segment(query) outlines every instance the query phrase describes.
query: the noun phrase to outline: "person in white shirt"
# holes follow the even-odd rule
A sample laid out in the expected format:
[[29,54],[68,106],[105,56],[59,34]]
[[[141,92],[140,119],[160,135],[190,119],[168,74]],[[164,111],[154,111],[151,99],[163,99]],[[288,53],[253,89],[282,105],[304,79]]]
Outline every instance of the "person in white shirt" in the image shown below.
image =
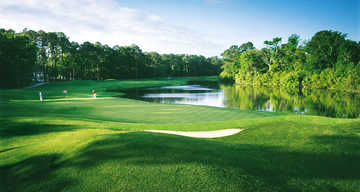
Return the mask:
[[42,103],[43,101],[42,92],[41,91],[39,92],[40,100]]

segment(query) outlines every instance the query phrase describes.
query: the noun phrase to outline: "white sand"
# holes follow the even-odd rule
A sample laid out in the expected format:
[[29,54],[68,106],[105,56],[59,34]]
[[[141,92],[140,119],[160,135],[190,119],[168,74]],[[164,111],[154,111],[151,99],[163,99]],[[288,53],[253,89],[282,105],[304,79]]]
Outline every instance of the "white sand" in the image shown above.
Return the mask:
[[199,138],[215,138],[228,136],[233,135],[243,130],[240,129],[223,129],[225,130],[209,131],[198,131],[200,132],[192,131],[187,131],[189,132],[182,131],[178,131],[160,130],[144,130],[148,132],[161,133],[172,134],[190,137]]

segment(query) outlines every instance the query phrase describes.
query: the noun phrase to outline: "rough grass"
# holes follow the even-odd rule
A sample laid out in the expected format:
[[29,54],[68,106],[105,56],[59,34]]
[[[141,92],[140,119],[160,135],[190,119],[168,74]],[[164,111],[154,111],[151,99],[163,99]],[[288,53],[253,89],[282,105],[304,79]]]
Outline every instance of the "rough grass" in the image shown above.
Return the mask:
[[[115,97],[121,93],[105,90],[162,85],[180,85],[193,78],[179,78],[169,80],[109,81],[75,81],[51,83],[39,88],[0,91],[0,191],[229,191],[360,191],[360,119],[340,119],[279,113],[257,112],[200,106],[155,104]],[[216,139],[199,139],[165,134],[141,132],[146,129],[159,129],[192,131],[220,130],[218,129],[239,128],[245,130],[235,135]],[[89,88],[96,88],[98,99],[90,99]],[[44,91],[45,102],[39,103],[38,98],[38,90]],[[68,97],[63,96],[63,89],[68,89]]]

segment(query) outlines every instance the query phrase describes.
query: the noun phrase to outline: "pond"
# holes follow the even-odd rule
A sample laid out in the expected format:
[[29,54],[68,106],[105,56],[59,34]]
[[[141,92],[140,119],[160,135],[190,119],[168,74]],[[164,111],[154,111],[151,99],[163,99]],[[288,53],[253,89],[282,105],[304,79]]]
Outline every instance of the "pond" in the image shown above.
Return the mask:
[[160,103],[179,104],[202,105],[219,107],[236,108],[244,110],[252,110],[278,112],[292,112],[296,113],[322,116],[348,118],[355,118],[360,117],[360,95],[355,93],[348,93],[323,90],[315,90],[305,93],[291,93],[280,88],[256,87],[245,87],[236,85],[214,84],[205,83],[207,84],[193,84],[181,86],[166,86],[132,90],[126,92],[126,97],[140,100]]

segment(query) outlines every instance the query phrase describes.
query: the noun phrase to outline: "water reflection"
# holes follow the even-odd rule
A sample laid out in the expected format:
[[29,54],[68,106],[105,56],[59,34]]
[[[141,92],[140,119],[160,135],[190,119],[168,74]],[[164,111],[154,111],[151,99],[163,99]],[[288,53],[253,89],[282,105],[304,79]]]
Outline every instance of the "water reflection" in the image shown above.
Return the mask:
[[310,92],[299,94],[294,93],[290,94],[288,91],[278,88],[252,87],[244,87],[233,85],[202,86],[200,85],[187,85],[185,86],[171,86],[154,88],[139,90],[127,94],[128,97],[153,102],[182,104],[203,105],[221,107],[237,108],[245,110],[275,111],[284,112],[291,112],[324,116],[356,118],[360,115],[360,94],[351,94],[339,92],[334,92],[322,90],[314,90]]
[[[141,95],[142,100],[146,100],[154,102],[163,103],[185,104],[198,105],[202,105],[220,107],[224,107],[223,101],[224,99],[224,91],[220,89],[216,89],[202,86],[198,85],[188,85],[186,86],[171,86],[155,88],[151,88],[144,90],[142,97]],[[147,91],[156,92],[154,93],[150,93]]]
[[224,105],[228,107],[234,107],[242,109],[260,110],[267,111],[283,111],[333,117],[341,117],[354,118],[359,117],[360,111],[360,98],[359,94],[327,91],[319,89],[300,94],[295,93],[291,94],[287,91],[280,88],[250,87],[243,87],[232,85],[233,86],[220,85],[220,87],[225,93]]
[[212,91],[215,89],[211,88],[204,87],[200,85],[185,85],[183,86],[167,86],[152,88],[148,88],[147,90],[176,90],[193,91]]

